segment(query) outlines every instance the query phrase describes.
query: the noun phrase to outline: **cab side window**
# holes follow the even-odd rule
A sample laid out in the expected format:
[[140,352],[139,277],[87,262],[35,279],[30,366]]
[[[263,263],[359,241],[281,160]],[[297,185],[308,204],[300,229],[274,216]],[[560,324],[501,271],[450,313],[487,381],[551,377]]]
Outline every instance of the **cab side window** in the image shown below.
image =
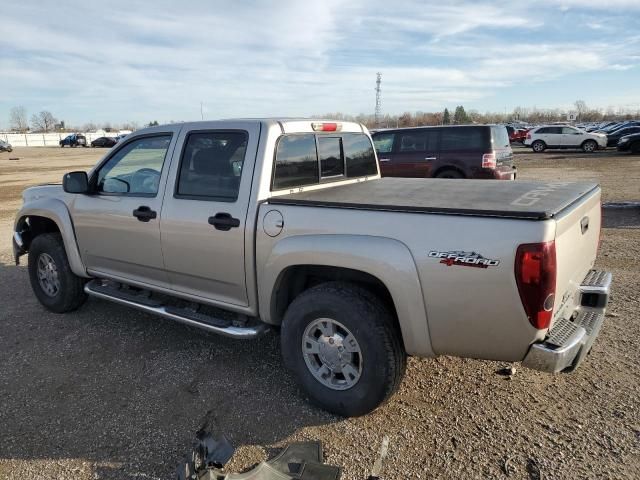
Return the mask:
[[116,152],[100,169],[98,173],[95,186],[98,193],[117,195],[155,196],[158,192],[161,173],[171,139],[171,135],[160,135],[149,137],[144,137],[132,141]]
[[244,131],[210,131],[208,132],[193,132],[188,135],[182,155],[175,194],[176,198],[181,198],[235,202],[238,196],[241,176],[247,145],[248,133]]

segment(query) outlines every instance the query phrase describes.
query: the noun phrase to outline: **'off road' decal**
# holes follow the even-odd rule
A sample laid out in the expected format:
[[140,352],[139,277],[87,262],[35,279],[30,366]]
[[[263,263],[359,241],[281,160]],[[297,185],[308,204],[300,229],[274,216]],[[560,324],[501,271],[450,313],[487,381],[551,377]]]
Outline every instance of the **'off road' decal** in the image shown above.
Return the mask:
[[480,268],[496,267],[500,264],[500,260],[489,259],[476,252],[456,251],[448,251],[444,252],[438,251],[430,251],[428,255],[431,258],[441,259],[439,263],[449,266],[462,266]]

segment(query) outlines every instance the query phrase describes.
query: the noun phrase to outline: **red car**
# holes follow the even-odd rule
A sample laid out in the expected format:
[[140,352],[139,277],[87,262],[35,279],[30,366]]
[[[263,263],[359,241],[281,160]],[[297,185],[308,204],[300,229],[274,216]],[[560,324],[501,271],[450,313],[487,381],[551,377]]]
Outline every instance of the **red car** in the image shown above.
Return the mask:
[[529,129],[520,129],[510,126],[506,126],[507,131],[509,136],[510,143],[518,142],[523,144]]

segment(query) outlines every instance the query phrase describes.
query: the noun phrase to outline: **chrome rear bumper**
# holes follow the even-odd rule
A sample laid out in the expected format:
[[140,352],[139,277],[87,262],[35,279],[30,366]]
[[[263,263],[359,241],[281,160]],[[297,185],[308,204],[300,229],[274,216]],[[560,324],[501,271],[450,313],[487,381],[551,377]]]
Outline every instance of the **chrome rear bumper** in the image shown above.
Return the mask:
[[523,366],[542,371],[552,373],[575,369],[589,352],[593,343],[597,337],[604,320],[612,278],[611,273],[591,270],[584,279],[580,287],[580,305],[571,318],[558,320],[542,342],[532,344],[523,362]]

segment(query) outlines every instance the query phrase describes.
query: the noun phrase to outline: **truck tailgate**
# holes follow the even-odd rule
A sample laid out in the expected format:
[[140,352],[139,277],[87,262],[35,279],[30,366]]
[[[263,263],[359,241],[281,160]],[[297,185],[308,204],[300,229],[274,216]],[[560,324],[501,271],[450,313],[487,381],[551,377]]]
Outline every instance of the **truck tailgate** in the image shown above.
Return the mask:
[[556,234],[555,238],[557,265],[556,296],[554,319],[561,318],[571,313],[579,300],[579,293],[578,288],[595,262],[599,240],[601,224],[601,189],[596,189],[576,202],[569,208],[556,217]]

